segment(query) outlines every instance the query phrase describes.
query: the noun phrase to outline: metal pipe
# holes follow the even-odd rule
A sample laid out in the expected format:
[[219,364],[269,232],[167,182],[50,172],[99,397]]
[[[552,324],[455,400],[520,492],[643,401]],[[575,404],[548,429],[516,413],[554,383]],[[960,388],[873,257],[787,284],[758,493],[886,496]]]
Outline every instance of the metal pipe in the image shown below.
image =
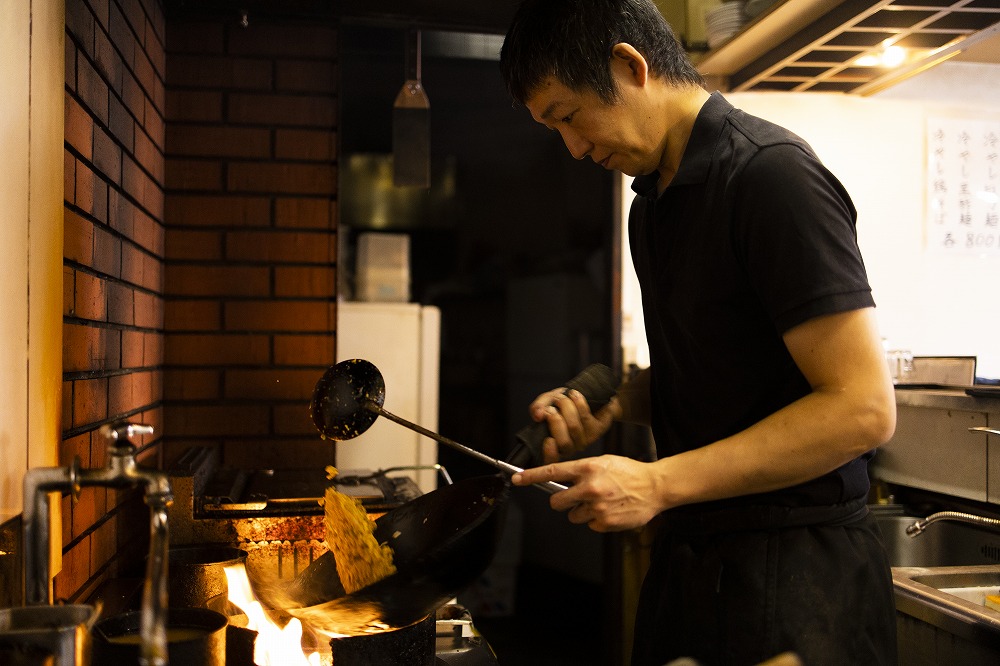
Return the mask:
[[992,518],[962,512],[950,511],[942,511],[930,515],[923,519],[919,519],[912,524],[906,527],[905,531],[908,536],[915,537],[919,535],[930,525],[936,522],[943,521],[948,521],[963,522],[995,530],[1000,531],[1000,520]]
[[165,666],[167,662],[166,620],[167,616],[167,558],[169,539],[166,508],[174,501],[168,476],[159,471],[138,467],[131,436],[152,433],[152,426],[125,423],[101,426],[100,433],[108,442],[108,465],[103,468],[80,470],[78,457],[70,467],[30,469],[24,477],[24,583],[26,604],[52,604],[49,549],[49,492],[70,492],[75,502],[83,486],[126,487],[143,485],[146,505],[150,506],[150,549],[142,598],[141,641],[140,662],[145,666]]

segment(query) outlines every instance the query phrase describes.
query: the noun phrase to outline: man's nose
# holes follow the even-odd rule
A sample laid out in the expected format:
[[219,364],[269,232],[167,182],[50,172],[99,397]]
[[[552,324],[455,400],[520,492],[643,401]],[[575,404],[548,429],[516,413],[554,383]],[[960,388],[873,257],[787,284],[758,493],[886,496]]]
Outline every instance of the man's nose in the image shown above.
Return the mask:
[[569,129],[562,128],[560,131],[561,136],[568,150],[574,158],[578,160],[582,159],[590,152],[592,145],[577,133]]

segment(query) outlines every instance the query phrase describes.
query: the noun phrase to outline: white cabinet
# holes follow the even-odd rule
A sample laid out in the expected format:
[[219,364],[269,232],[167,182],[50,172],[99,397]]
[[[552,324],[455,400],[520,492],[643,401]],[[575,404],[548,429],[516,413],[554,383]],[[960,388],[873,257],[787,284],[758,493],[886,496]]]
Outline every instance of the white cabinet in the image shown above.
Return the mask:
[[[438,427],[440,313],[437,307],[415,304],[342,302],[337,305],[337,361],[358,358],[368,360],[380,370],[386,386],[384,409],[434,432]],[[404,466],[431,466],[437,463],[437,442],[384,418],[378,418],[368,431],[354,439],[336,443],[336,464],[342,472],[352,470],[375,470]],[[429,469],[410,473],[424,493],[437,488],[437,472]]]

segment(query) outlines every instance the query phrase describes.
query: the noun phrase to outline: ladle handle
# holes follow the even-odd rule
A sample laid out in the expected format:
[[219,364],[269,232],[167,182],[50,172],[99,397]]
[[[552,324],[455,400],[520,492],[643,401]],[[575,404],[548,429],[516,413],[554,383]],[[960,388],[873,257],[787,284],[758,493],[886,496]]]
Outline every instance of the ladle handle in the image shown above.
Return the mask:
[[[429,430],[389,412],[371,400],[365,400],[363,404],[364,408],[396,423],[478,459],[510,475],[522,472],[522,468],[510,464],[491,457],[439,434]],[[533,485],[551,494],[568,489],[565,485],[549,481]]]

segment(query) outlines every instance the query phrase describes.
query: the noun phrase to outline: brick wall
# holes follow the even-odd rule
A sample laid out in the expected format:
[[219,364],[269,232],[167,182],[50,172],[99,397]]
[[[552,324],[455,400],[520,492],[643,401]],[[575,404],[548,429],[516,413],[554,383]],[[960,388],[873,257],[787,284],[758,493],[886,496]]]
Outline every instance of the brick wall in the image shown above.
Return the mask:
[[[165,22],[160,0],[66,0],[65,177],[63,411],[63,438],[59,453],[59,465],[70,465],[77,456],[82,467],[102,467],[106,461],[106,446],[98,434],[99,426],[121,418],[153,425],[157,432],[143,440],[140,461],[149,466],[158,462],[163,426],[162,416],[164,196],[163,189]],[[83,600],[107,578],[141,568],[149,515],[139,492],[84,488],[75,504],[68,495],[62,502],[63,567],[55,579],[54,594],[57,599]]]
[[168,460],[193,444],[222,446],[225,464],[243,467],[289,467],[332,463],[332,447],[319,439],[307,415],[313,384],[334,360],[336,227],[336,36],[333,21],[251,16],[248,27],[241,27],[234,13],[215,17],[172,15],[167,24],[166,134],[166,184],[164,417]]

